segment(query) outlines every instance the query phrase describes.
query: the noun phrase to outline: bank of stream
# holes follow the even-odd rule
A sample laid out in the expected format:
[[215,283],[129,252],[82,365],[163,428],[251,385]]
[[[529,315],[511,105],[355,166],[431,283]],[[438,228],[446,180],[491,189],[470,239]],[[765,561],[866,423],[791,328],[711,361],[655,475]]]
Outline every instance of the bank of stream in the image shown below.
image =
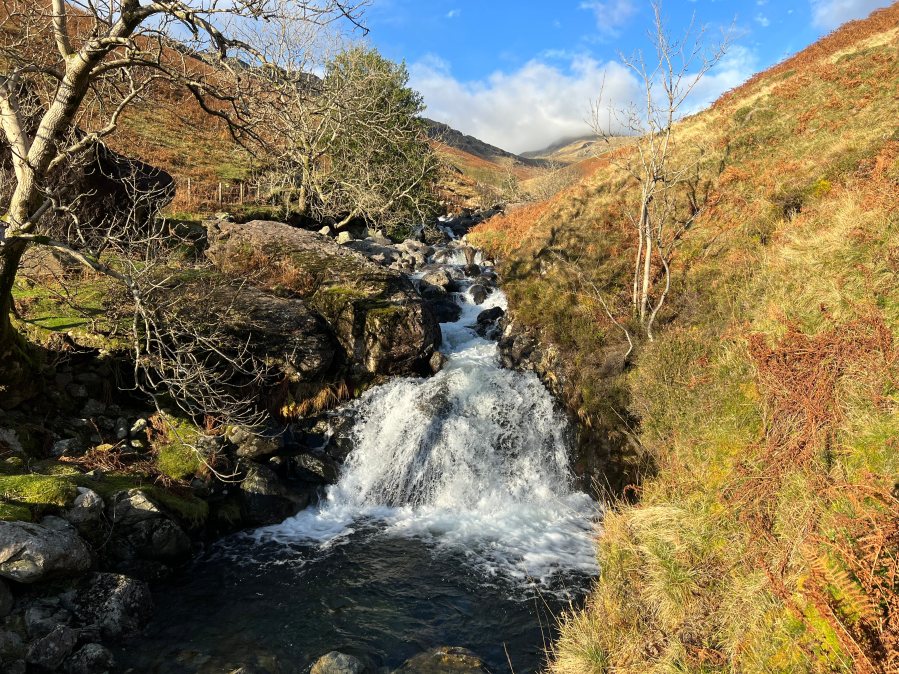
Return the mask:
[[126,644],[116,656],[121,668],[144,672],[227,672],[231,671],[304,672],[323,654],[337,650],[357,657],[373,671],[394,671],[415,655],[440,646],[464,647],[477,656],[490,671],[539,671],[559,612],[582,600],[596,571],[594,539],[600,506],[576,488],[570,468],[571,434],[566,417],[535,375],[503,369],[486,319],[505,310],[505,296],[496,288],[485,299],[460,272],[467,263],[460,247],[438,248],[434,257],[456,280],[454,298],[462,310],[456,321],[441,323],[445,366],[433,377],[396,379],[374,389],[336,413],[354,418],[347,436],[353,447],[336,484],[326,489],[318,503],[282,523],[220,541],[176,577],[155,587],[155,616],[141,637]]

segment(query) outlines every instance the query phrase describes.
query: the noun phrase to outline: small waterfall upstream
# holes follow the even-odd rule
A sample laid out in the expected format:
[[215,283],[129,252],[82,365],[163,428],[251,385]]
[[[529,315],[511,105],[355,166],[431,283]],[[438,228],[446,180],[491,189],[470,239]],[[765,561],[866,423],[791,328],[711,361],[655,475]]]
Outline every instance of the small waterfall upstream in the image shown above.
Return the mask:
[[[537,377],[500,368],[497,343],[478,335],[473,328],[481,311],[506,305],[502,291],[494,290],[480,307],[475,304],[470,281],[461,280],[457,299],[463,311],[456,322],[442,324],[445,367],[434,377],[397,379],[373,389],[338,413],[355,419],[349,434],[353,447],[337,484],[329,488],[319,503],[280,524],[224,539],[156,593],[157,614],[138,646],[123,647],[116,656],[129,670],[165,674],[214,674],[231,671],[307,674],[318,657],[335,650],[357,656],[370,665],[365,671],[414,673],[427,670],[397,670],[408,660],[439,646],[459,646],[477,654],[489,671],[527,674],[542,671],[546,646],[553,637],[557,614],[583,599],[597,571],[593,539],[600,506],[574,488],[568,463],[570,428]],[[465,260],[456,247],[438,252],[457,278]]]
[[[383,524],[381,535],[424,537],[438,546],[463,549],[471,564],[487,575],[548,583],[556,571],[596,572],[593,526],[599,511],[596,502],[573,488],[569,462],[570,428],[537,376],[500,368],[497,342],[479,336],[474,328],[479,312],[496,307],[506,308],[506,296],[497,289],[478,307],[463,280],[463,292],[456,294],[463,311],[458,321],[441,325],[446,366],[430,379],[398,379],[369,391],[351,406],[356,423],[350,434],[354,447],[343,468],[341,478],[320,504],[280,524],[257,531],[258,538],[286,543],[307,540],[328,543],[355,531],[360,524]],[[457,252],[446,265],[460,267],[465,259]]]

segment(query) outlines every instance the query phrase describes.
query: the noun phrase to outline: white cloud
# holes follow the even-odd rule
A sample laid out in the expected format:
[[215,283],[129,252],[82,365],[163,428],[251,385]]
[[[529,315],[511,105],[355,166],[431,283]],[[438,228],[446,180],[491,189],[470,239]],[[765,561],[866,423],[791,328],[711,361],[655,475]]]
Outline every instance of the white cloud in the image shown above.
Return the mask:
[[758,13],[755,18],[756,23],[763,27],[767,27],[770,25],[770,21],[767,16],[762,13]]
[[452,9],[454,10],[451,10],[446,14],[446,18],[450,18],[450,19],[459,17],[461,13],[461,10],[457,9]]
[[632,0],[585,0],[580,3],[580,9],[593,11],[595,15],[597,26],[602,33],[613,36],[636,12],[636,6]]
[[854,19],[863,18],[876,9],[890,5],[893,0],[811,0],[811,5],[814,25],[823,29],[833,29],[845,22]]
[[[603,109],[610,104],[617,109],[639,99],[639,84],[630,71],[616,61],[603,64],[586,55],[571,56],[562,68],[544,57],[533,60],[514,72],[495,72],[483,81],[462,82],[453,77],[449,64],[434,56],[410,65],[411,85],[424,96],[428,116],[504,149],[518,153],[542,148],[563,138],[588,134],[590,130],[586,121],[591,103],[600,93],[605,77]],[[752,52],[736,46],[722,63],[699,82],[684,112],[694,112],[714,101],[720,94],[742,83],[755,71],[756,61]]]

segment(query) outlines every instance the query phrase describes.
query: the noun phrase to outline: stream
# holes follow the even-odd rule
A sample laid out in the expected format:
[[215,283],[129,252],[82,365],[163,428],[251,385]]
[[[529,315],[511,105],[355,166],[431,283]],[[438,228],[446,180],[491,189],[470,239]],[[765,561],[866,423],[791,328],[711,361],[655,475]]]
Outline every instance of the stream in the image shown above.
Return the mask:
[[[455,298],[463,310],[458,321],[441,325],[446,366],[434,377],[397,379],[373,389],[348,406],[356,422],[349,432],[354,448],[343,467],[338,483],[329,488],[319,503],[280,524],[223,539],[177,577],[155,588],[155,617],[143,635],[116,655],[124,671],[171,673],[204,672],[305,672],[321,655],[336,650],[361,658],[375,671],[393,672],[411,657],[439,646],[462,646],[480,657],[491,672],[535,673],[545,664],[545,650],[555,636],[557,615],[583,599],[596,573],[594,535],[601,508],[588,495],[575,490],[569,464],[571,433],[564,415],[536,376],[500,368],[497,343],[478,335],[473,328],[480,311],[507,305],[502,290],[495,290],[480,307],[475,304],[465,280]],[[462,268],[465,258],[456,250],[444,266]]]

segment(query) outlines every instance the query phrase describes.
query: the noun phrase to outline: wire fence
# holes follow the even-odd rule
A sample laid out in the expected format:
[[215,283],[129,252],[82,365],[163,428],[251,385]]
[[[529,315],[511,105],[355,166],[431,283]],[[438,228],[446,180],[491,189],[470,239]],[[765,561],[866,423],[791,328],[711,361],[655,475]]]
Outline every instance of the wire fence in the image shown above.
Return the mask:
[[207,181],[188,178],[176,178],[176,195],[170,206],[171,210],[190,212],[209,210],[222,210],[235,206],[266,204],[276,204],[279,192],[277,183],[263,179],[244,181]]

